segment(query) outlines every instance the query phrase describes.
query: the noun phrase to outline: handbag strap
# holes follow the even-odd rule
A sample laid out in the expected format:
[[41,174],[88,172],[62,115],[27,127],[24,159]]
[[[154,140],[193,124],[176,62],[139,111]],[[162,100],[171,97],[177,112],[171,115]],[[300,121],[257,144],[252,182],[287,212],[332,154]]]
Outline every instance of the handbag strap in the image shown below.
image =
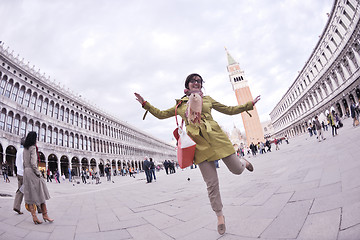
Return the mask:
[[[181,99],[177,105],[176,104],[175,111],[175,117],[177,126],[179,127],[177,116],[177,110],[178,106],[182,103]],[[181,128],[182,128],[184,121],[182,118]]]

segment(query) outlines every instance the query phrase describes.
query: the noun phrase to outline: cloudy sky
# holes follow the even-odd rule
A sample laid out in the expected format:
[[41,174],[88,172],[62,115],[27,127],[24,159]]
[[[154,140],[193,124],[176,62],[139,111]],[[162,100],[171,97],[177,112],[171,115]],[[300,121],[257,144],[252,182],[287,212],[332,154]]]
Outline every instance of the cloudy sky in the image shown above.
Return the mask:
[[[54,79],[97,107],[131,125],[167,142],[172,141],[172,132],[175,127],[175,119],[159,120],[149,114],[145,121],[141,120],[144,112],[132,93],[137,92],[152,104],[161,109],[166,109],[174,106],[175,100],[183,95],[184,81],[187,75],[194,72],[199,73],[205,81],[205,94],[210,95],[216,100],[228,105],[236,105],[237,101],[228,77],[225,47],[239,64],[248,80],[253,97],[261,94],[261,101],[256,105],[262,122],[270,119],[269,114],[294,80],[308,59],[326,25],[333,4],[332,0],[204,0],[66,0],[13,0],[2,1],[0,9],[1,22],[0,29],[2,42],[32,66]],[[213,116],[223,128],[230,132],[234,126],[243,129],[241,115],[231,116],[223,115],[214,111]]]

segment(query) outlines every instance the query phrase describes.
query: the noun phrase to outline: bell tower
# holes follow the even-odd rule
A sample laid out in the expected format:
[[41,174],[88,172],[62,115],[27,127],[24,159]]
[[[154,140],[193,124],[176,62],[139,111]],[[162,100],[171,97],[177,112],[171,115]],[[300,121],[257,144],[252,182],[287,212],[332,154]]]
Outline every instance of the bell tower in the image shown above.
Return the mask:
[[[227,70],[228,70],[230,80],[232,87],[234,91],[239,105],[245,104],[246,102],[254,100],[253,99],[248,83],[248,81],[246,78],[243,70],[241,70],[240,66],[229,53],[227,49],[225,48],[227,56],[228,62]],[[248,146],[253,142],[254,144],[259,142],[263,142],[265,141],[262,127],[260,121],[256,106],[254,106],[254,109],[248,112],[253,116],[251,118],[247,112],[242,112],[241,115],[243,122],[245,130],[247,145]]]

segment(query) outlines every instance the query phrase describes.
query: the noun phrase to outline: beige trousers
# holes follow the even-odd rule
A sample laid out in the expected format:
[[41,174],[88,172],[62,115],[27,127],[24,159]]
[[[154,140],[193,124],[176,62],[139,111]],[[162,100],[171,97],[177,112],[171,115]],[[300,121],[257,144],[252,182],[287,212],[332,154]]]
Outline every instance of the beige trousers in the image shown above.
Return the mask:
[[[223,207],[220,194],[219,185],[219,181],[216,168],[214,161],[205,161],[201,163],[200,162],[199,167],[201,172],[204,180],[207,186],[208,194],[209,199],[213,210],[217,216],[223,216],[222,209]],[[239,157],[235,153],[222,159],[225,164],[230,171],[234,174],[239,175],[244,171],[246,164],[245,162],[241,162]]]
[[19,210],[20,212],[21,205],[23,198],[23,193],[19,190],[20,188],[23,184],[23,176],[18,175],[17,177],[18,181],[18,188],[15,195],[14,203],[13,208]]

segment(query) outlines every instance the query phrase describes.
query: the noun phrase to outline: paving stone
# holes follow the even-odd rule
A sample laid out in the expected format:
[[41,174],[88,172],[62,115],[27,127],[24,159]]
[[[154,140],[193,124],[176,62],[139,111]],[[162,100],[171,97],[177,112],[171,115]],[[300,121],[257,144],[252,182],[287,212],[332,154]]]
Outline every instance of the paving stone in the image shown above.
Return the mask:
[[310,200],[316,198],[327,196],[331,196],[331,195],[340,193],[342,189],[341,187],[341,183],[339,182],[337,183],[320,187],[316,188],[309,189],[307,190],[303,190],[295,192],[291,199],[291,201],[308,200]]
[[327,197],[316,198],[312,207],[310,213],[314,213],[326,211],[354,204],[360,202],[360,188],[356,188],[356,189],[345,191],[337,194],[331,195],[325,196]]
[[278,193],[283,193],[292,192],[303,191],[316,188],[319,186],[319,180],[314,180],[312,181],[305,181],[300,183],[292,184],[286,183],[282,184],[281,188],[276,192]]
[[306,220],[304,225],[300,232],[298,239],[315,240],[336,240],[337,238],[340,225],[341,213],[341,209],[335,209],[335,210],[323,212],[323,213],[310,214]]
[[[342,173],[342,188],[345,190],[349,190],[355,188],[359,188],[360,186],[360,173],[359,175],[360,170],[360,166],[358,165],[356,168],[354,165],[354,168],[349,170]],[[360,160],[359,163],[357,164],[360,164]]]
[[360,224],[357,225],[343,230],[342,229],[339,233],[338,240],[359,240],[360,238]]
[[198,168],[192,169],[178,170],[176,174],[166,175],[163,171],[157,172],[157,181],[150,184],[145,183],[144,172],[134,178],[116,176],[111,179],[115,182],[107,182],[102,176],[100,184],[72,184],[66,181],[59,184],[47,183],[52,198],[47,202],[50,216],[56,221],[34,226],[29,212],[25,211],[24,215],[17,215],[11,210],[17,185],[16,177],[10,177],[11,183],[0,182],[0,193],[9,194],[9,197],[0,197],[0,240],[17,239],[75,239],[79,240],[88,239],[104,240],[121,239],[182,239],[226,239],[235,240],[263,239],[267,240],[290,239],[360,239],[360,173],[360,163],[357,149],[360,137],[360,128],[353,129],[346,118],[343,126],[337,137],[332,138],[327,131],[327,140],[319,143],[313,138],[303,135],[290,139],[290,144],[280,144],[280,150],[254,157],[247,156],[256,169],[251,173],[247,171],[240,175],[232,175],[221,161],[218,173],[227,231],[222,237],[217,232],[217,218],[210,205],[205,184]]
[[253,197],[246,202],[245,205],[254,205],[252,206],[262,205],[269,199],[273,196],[274,193],[278,191],[279,187],[270,187],[261,191]]
[[153,226],[149,224],[144,225],[135,227],[134,227],[127,229],[132,238],[132,239],[136,240],[151,239],[165,240],[169,240],[173,239],[173,238],[167,235],[162,231],[159,230]]
[[249,218],[254,219],[275,219],[280,213],[288,202],[291,197],[293,193],[284,193],[280,194],[276,194],[272,195],[270,199],[262,206],[258,207],[249,217]]
[[261,237],[270,238],[296,238],[304,223],[308,215],[308,213],[312,204],[312,200],[303,200],[305,201],[300,201],[288,203],[280,213],[274,221],[272,221],[268,228],[261,234]]
[[340,174],[339,163],[336,163],[332,165],[327,165],[327,166],[323,168],[322,175],[320,183],[320,186],[325,186],[335,184],[339,182],[341,182],[341,178]]
[[[50,238],[51,234],[52,233],[47,232],[33,231],[30,232],[30,233],[26,235],[25,239],[27,239],[32,240],[30,239],[39,240],[46,240]],[[1,236],[0,238],[1,240]]]
[[346,229],[353,226],[360,224],[360,201],[350,205],[344,206],[342,209],[342,213],[341,230]]
[[73,239],[75,235],[75,230],[76,230],[75,226],[57,226],[52,232],[49,238],[51,240],[58,240],[69,239]]
[[129,231],[123,230],[116,230],[114,231],[101,232],[93,233],[77,233],[74,238],[74,240],[85,240],[83,239],[90,240],[107,240],[114,239],[118,240],[129,239],[133,239],[128,232]]

